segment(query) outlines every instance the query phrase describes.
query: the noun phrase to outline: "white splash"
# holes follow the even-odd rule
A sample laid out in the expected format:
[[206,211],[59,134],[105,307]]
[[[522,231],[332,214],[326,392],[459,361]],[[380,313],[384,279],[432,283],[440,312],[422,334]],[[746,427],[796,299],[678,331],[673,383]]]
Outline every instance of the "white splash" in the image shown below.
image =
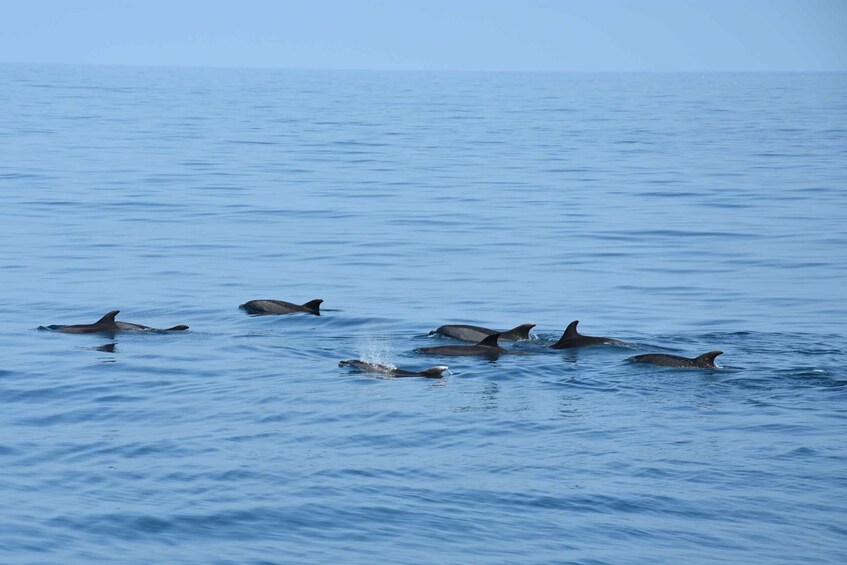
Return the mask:
[[369,338],[364,342],[359,345],[360,359],[369,363],[388,366],[392,368],[397,368],[394,364],[389,361],[393,356],[388,347],[387,342],[379,340],[375,338]]

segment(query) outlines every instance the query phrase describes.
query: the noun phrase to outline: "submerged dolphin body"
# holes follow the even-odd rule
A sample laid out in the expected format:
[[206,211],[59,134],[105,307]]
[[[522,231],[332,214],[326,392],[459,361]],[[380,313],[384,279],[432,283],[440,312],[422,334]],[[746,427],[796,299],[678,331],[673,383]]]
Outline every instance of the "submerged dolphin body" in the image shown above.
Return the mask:
[[575,348],[594,345],[614,345],[625,346],[629,344],[620,340],[607,337],[599,337],[582,335],[577,330],[578,320],[574,320],[567,328],[557,343],[550,346],[553,349],[560,349]]
[[420,353],[450,356],[473,356],[477,355],[488,356],[496,356],[507,352],[506,350],[500,347],[498,343],[499,334],[496,333],[486,337],[478,343],[474,345],[465,346],[459,345],[449,345],[419,348],[414,351]]
[[258,300],[251,300],[238,306],[251,314],[281,314],[306,313],[318,316],[320,315],[320,306],[323,301],[322,299],[315,299],[301,305],[291,303],[279,300],[269,300],[262,299]]
[[87,333],[116,332],[121,330],[116,323],[115,318],[119,311],[115,310],[108,313],[96,322],[92,324],[81,324],[57,326],[53,329],[61,333],[85,334]]
[[628,360],[635,362],[680,368],[699,368],[716,369],[715,358],[724,352],[719,351],[711,351],[694,358],[689,358],[681,356],[666,354],[645,354],[632,357]]
[[443,325],[429,334],[438,334],[469,342],[478,343],[486,337],[496,333],[500,335],[500,341],[518,341],[530,339],[529,332],[536,324],[526,323],[502,332],[482,327],[470,325]]
[[436,378],[443,378],[443,372],[449,369],[447,366],[436,366],[420,371],[412,371],[384,365],[369,363],[359,360],[339,361],[339,367],[349,366],[363,372],[384,374],[395,377],[413,377]]
[[163,329],[154,328],[143,325],[120,321],[116,321],[115,323],[120,330],[125,331],[141,331],[158,332],[181,331],[188,330],[190,326],[184,325],[179,325]]

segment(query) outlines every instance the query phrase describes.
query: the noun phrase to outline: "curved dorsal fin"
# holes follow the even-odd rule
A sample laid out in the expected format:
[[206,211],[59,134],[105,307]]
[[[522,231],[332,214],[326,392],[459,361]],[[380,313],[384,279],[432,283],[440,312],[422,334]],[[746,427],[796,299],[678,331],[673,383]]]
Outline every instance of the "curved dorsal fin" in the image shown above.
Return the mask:
[[319,313],[320,304],[324,301],[321,299],[315,299],[303,304],[302,307],[314,312]]
[[580,320],[575,320],[569,324],[564,333],[563,338],[567,339],[576,338],[581,336],[577,330],[577,326]]
[[500,336],[499,332],[488,336],[479,342],[478,345],[490,347],[499,347],[498,340]]
[[522,324],[502,333],[504,333],[512,335],[517,336],[523,339],[529,339],[529,333],[536,324],[530,323]]
[[711,351],[701,355],[696,358],[697,361],[703,362],[711,366],[714,366],[715,358],[723,353],[722,351]]
[[108,313],[98,320],[94,325],[100,325],[115,326],[115,318],[119,311],[120,310],[115,310]]

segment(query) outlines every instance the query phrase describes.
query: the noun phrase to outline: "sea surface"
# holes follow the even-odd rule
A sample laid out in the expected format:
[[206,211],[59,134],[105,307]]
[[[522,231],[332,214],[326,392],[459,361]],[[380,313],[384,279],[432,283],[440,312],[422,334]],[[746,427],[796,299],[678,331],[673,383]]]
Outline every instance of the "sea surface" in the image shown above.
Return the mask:
[[[1,65],[0,87],[0,563],[656,564],[660,563],[843,564],[847,557],[847,74],[573,74],[368,72]],[[535,322],[534,337],[496,359],[425,356],[414,348],[455,343],[428,333],[444,323],[469,323],[499,329]],[[90,322],[117,308],[120,320],[161,328],[187,323],[188,332],[71,335],[38,328]],[[628,363],[629,356],[653,351],[692,356],[720,349],[719,370],[685,370]],[[415,369],[448,364],[445,379],[383,378],[337,366],[351,358]],[[262,297],[300,303],[322,297],[323,315],[249,316],[238,305]],[[549,348],[573,319],[585,334],[611,336],[631,344],[556,351]]]

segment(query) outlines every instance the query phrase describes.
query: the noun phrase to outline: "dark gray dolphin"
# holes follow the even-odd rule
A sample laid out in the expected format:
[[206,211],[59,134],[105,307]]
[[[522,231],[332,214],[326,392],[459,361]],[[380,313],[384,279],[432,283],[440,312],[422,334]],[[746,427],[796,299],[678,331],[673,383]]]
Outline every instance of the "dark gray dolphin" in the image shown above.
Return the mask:
[[711,351],[694,358],[689,358],[675,355],[654,353],[639,355],[632,357],[628,360],[635,362],[674,367],[681,368],[701,368],[716,369],[715,358],[723,353],[722,351]]
[[108,313],[96,322],[92,324],[81,324],[61,326],[55,327],[56,331],[63,333],[85,334],[86,333],[113,332],[121,331],[114,320],[119,311],[115,310]]
[[320,306],[323,300],[319,299],[312,300],[304,304],[300,305],[278,300],[263,300],[251,300],[239,306],[251,314],[281,314],[306,313],[320,316]]
[[104,332],[113,333],[120,331],[142,331],[157,332],[180,331],[189,329],[187,325],[179,325],[164,329],[157,329],[142,325],[127,322],[117,321],[115,318],[120,311],[116,310],[110,312],[93,324],[61,325],[56,325],[39,328],[53,330],[63,333],[75,333],[79,334]]
[[339,367],[343,367],[347,366],[355,368],[363,372],[386,374],[395,377],[413,377],[436,378],[443,378],[443,372],[449,369],[447,366],[436,366],[420,371],[412,371],[384,365],[369,363],[359,360],[348,360],[338,362]]
[[188,330],[190,326],[184,325],[179,325],[164,329],[153,328],[148,326],[120,321],[116,321],[115,323],[120,330],[125,331],[143,331],[158,332],[181,331]]
[[527,323],[503,332],[498,332],[494,330],[482,327],[470,325],[443,325],[429,334],[439,334],[461,340],[470,342],[477,343],[486,337],[496,333],[500,335],[500,341],[513,341],[528,340],[530,331],[536,324]]
[[481,355],[494,356],[506,353],[506,350],[500,347],[498,343],[499,334],[496,333],[486,337],[477,344],[468,346],[456,345],[449,345],[419,348],[414,351],[420,353],[450,356],[468,356]]
[[577,330],[578,320],[571,322],[557,343],[550,346],[551,348],[556,349],[576,348],[593,345],[621,345],[625,346],[629,344],[620,340],[607,337],[598,337],[582,335]]

